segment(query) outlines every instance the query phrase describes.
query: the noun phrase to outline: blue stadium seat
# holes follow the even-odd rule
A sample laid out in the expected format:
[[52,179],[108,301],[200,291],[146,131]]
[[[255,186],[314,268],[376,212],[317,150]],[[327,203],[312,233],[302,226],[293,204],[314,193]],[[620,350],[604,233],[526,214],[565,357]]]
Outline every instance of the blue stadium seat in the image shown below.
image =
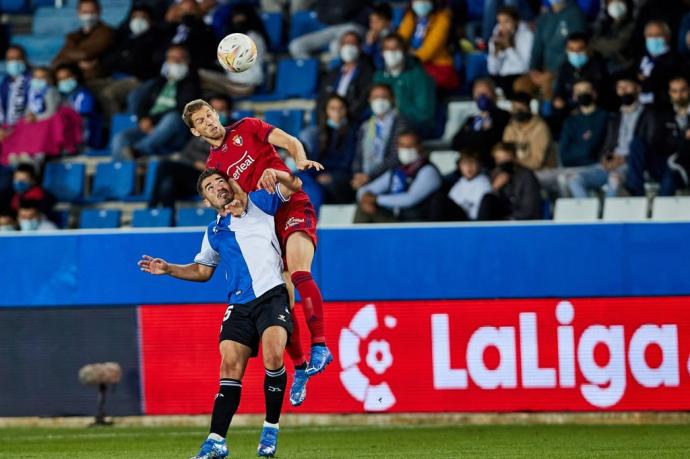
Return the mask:
[[261,18],[269,38],[269,42],[267,45],[270,51],[275,52],[279,52],[284,49],[282,37],[283,27],[283,17],[282,13],[276,12],[271,13],[262,13]]
[[152,227],[168,227],[172,226],[172,221],[173,213],[171,208],[155,208],[153,209],[138,209],[133,212],[132,226],[137,228]]
[[48,162],[45,168],[43,184],[44,188],[50,192],[60,201],[74,202],[79,200],[82,196],[84,191],[85,171],[85,165],[77,163],[68,163]]
[[137,125],[137,121],[136,116],[126,113],[118,113],[114,114],[111,120],[111,128],[110,137],[111,139],[117,134],[121,132]]
[[272,94],[251,96],[251,100],[256,101],[265,101],[280,100],[288,98],[305,98],[314,99],[318,82],[319,63],[317,59],[283,59],[278,62],[276,74],[276,82],[274,90]]
[[33,18],[32,30],[34,35],[53,36],[60,37],[60,46],[64,41],[64,36],[71,32],[80,28],[80,24],[74,7],[59,8],[51,7],[38,7],[34,13]]
[[112,199],[121,200],[126,197],[131,195],[134,191],[136,166],[134,161],[122,161],[118,162],[101,163],[97,165],[91,195],[88,200],[90,202],[99,202],[105,200]]
[[28,35],[12,35],[11,42],[25,48],[29,61],[33,65],[49,65],[52,60],[57,54],[64,44],[64,37],[48,35],[44,36]]
[[483,17],[484,11],[484,0],[472,0],[467,2],[467,9],[468,21],[481,21]]
[[25,0],[0,0],[0,8],[3,13],[7,13],[11,14],[16,13],[25,13],[30,11],[31,7],[29,1]]
[[289,33],[289,42],[296,38],[307,34],[321,30],[327,26],[319,21],[315,12],[311,11],[301,11],[293,14],[291,17]]
[[144,188],[141,194],[130,196],[125,196],[122,200],[129,202],[148,202],[152,195],[155,184],[158,166],[159,166],[160,162],[159,160],[150,160],[147,165],[146,173],[144,183]]
[[253,110],[234,110],[231,114],[231,119],[234,120],[239,120],[246,117],[254,117],[255,115]]
[[476,79],[483,77],[488,76],[487,54],[480,52],[473,52],[475,53],[466,54],[464,62],[465,68],[465,85],[468,90]]
[[214,209],[208,208],[182,208],[177,211],[176,222],[176,226],[180,227],[199,226],[207,226],[208,224],[216,219],[217,213]]
[[404,16],[406,9],[406,5],[397,5],[392,7],[392,12],[393,12],[391,24],[394,30],[397,30]]
[[80,218],[80,223],[79,227],[83,229],[95,229],[118,228],[120,225],[121,211],[118,209],[85,209],[81,211]]
[[298,136],[303,127],[304,111],[292,109],[293,110],[267,110],[264,114],[264,118],[266,122],[294,136]]

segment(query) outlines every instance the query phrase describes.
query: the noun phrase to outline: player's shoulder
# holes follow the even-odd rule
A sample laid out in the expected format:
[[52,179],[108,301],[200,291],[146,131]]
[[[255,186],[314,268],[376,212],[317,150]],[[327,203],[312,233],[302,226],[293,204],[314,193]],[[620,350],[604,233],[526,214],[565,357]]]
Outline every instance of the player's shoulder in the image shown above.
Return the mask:
[[231,131],[245,130],[252,129],[256,124],[262,122],[258,118],[252,117],[245,117],[236,121],[227,127],[227,130]]

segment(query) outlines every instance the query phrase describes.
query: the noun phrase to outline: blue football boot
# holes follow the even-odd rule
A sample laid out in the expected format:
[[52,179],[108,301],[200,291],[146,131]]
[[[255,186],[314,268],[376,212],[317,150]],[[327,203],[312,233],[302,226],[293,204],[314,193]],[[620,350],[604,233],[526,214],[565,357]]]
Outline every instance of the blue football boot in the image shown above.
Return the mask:
[[202,445],[200,450],[198,454],[191,459],[222,459],[228,457],[229,451],[226,445],[225,439],[217,440],[207,438],[205,442]]
[[277,448],[278,432],[280,431],[276,428],[264,426],[262,430],[260,439],[259,444],[257,450],[257,456],[262,457],[272,457],[275,455]]
[[307,366],[306,373],[308,376],[312,376],[316,374],[320,373],[324,370],[326,366],[332,362],[333,357],[329,349],[325,346],[312,346],[310,359]]
[[293,381],[290,390],[290,394],[289,398],[291,405],[298,406],[302,404],[306,398],[306,386],[310,376],[307,375],[305,370],[296,369],[293,377]]

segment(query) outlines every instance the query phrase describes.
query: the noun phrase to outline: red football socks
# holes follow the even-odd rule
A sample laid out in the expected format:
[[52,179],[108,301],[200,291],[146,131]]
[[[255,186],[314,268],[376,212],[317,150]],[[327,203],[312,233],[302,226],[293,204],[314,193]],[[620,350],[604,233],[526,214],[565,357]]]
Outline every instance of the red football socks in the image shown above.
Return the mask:
[[323,304],[322,295],[310,272],[304,271],[297,271],[292,274],[291,278],[296,290],[299,292],[306,322],[310,331],[312,344],[321,344],[325,343]]
[[295,367],[298,367],[302,365],[306,365],[306,361],[302,347],[300,335],[300,327],[299,322],[293,314],[293,328],[290,340],[286,347],[287,352]]

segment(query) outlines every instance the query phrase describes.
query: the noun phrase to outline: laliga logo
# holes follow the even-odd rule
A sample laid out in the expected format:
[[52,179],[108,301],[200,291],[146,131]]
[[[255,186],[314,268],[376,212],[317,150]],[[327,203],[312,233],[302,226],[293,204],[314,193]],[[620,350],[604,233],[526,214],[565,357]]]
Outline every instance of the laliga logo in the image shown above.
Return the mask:
[[[339,356],[341,368],[340,379],[345,388],[353,398],[364,403],[364,410],[369,411],[385,411],[395,405],[396,399],[389,386],[386,382],[375,385],[359,370],[360,356],[360,345],[373,331],[379,327],[379,323],[375,305],[369,304],[360,309],[351,320],[349,327],[341,330],[339,341]],[[383,375],[393,363],[393,357],[390,351],[390,344],[385,340],[369,340],[365,360],[367,365],[378,375]],[[397,320],[391,316],[385,316],[383,323],[387,328],[392,329],[396,326]]]

